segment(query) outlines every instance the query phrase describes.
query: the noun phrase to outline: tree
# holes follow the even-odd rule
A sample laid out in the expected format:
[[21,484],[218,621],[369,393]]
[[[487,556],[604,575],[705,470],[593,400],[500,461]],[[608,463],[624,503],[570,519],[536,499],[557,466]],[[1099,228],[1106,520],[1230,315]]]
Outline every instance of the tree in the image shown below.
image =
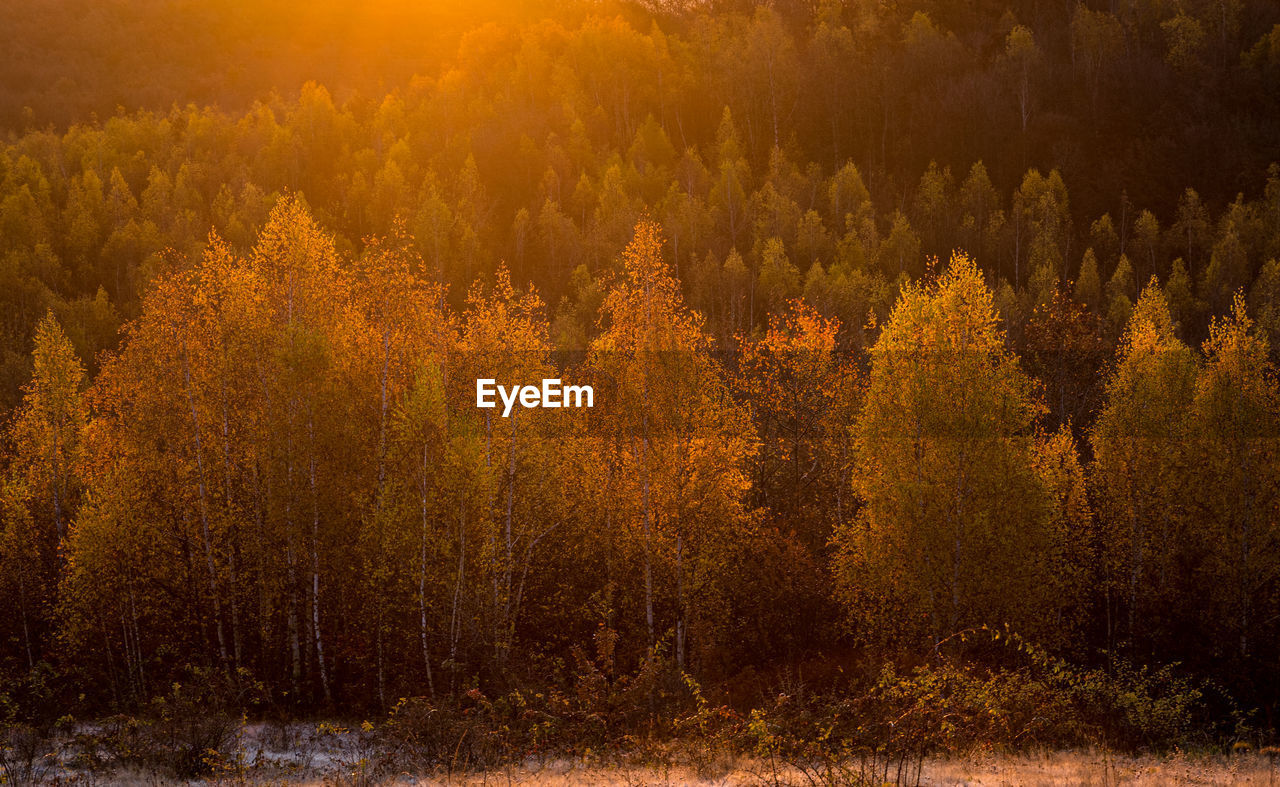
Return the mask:
[[1056,290],[1047,303],[1038,304],[1026,325],[1024,357],[1028,370],[1043,383],[1050,417],[1049,425],[1054,428],[1086,428],[1095,409],[1098,391],[1097,379],[1107,351],[1103,341],[1100,321],[1096,314],[1061,290]]
[[[249,665],[282,685],[296,703],[332,698],[334,667],[345,655],[331,645],[354,626],[343,603],[356,583],[342,555],[355,547],[361,501],[374,497],[379,456],[378,399],[379,374],[357,375],[370,392],[348,384],[354,370],[382,368],[362,352],[382,347],[380,332],[367,330],[347,270],[339,267],[337,251],[299,200],[287,198],[274,208],[250,260],[238,257],[215,234],[198,263],[155,280],[123,349],[106,363],[92,390],[93,413],[83,466],[91,505],[83,508],[68,549],[71,570],[64,582],[64,634],[74,660],[87,669],[106,669],[110,687],[123,697],[145,691],[147,671],[165,642],[188,642],[187,658],[229,669]],[[102,633],[93,621],[103,616],[121,626]],[[123,677],[110,671],[120,653],[128,669]],[[103,641],[106,653],[83,647],[89,641]]]
[[1158,220],[1149,210],[1143,210],[1134,222],[1132,247],[1138,264],[1138,277],[1142,279],[1143,267],[1147,276],[1159,276],[1163,272],[1160,257],[1161,233]]
[[1073,61],[1082,69],[1089,96],[1091,110],[1096,117],[1098,109],[1098,99],[1103,78],[1121,52],[1124,42],[1124,32],[1121,24],[1114,15],[1105,11],[1093,11],[1083,4],[1078,4],[1071,18],[1071,38]]
[[[940,172],[935,162],[931,162],[930,166],[922,176],[914,197],[914,210],[916,217],[916,224],[922,228],[923,246],[927,254],[936,256],[947,252],[944,246],[953,233],[953,214],[956,198],[954,182],[949,167],[944,167]],[[983,200],[981,196],[974,194],[975,200]]]
[[1219,223],[1218,239],[1213,245],[1209,263],[1200,280],[1200,298],[1207,303],[1214,313],[1224,313],[1230,306],[1233,294],[1247,282],[1250,274],[1248,254],[1245,242],[1250,222],[1249,210],[1240,198],[1224,214]]
[[844,165],[832,176],[827,188],[828,218],[832,227],[840,227],[846,224],[846,217],[853,216],[860,219],[873,212],[870,194],[857,167],[850,161],[846,161]]
[[1280,260],[1268,260],[1262,268],[1249,293],[1249,307],[1260,331],[1266,336],[1273,355],[1280,351]]
[[[734,64],[741,69],[755,105],[759,107],[764,126],[769,129],[768,140],[776,148],[783,143],[781,123],[790,99],[797,88],[798,64],[795,53],[793,39],[774,10],[767,6],[758,6],[745,36],[746,51],[743,58]],[[757,142],[765,142],[764,134]]]
[[716,173],[711,192],[710,207],[717,220],[719,231],[731,246],[743,240],[740,235],[746,224],[746,207],[750,169],[742,147],[732,113],[726,105],[716,135]]
[[852,121],[849,102],[845,101],[842,80],[845,64],[850,61],[856,52],[853,34],[847,26],[841,24],[837,12],[829,15],[835,18],[824,18],[825,14],[820,14],[818,25],[809,43],[807,58],[810,64],[807,71],[816,76],[814,83],[822,86],[822,98],[829,125],[832,148],[832,165],[837,166],[845,153],[842,146],[846,135],[845,124]]
[[1052,637],[1056,617],[1051,610],[1067,600],[1050,589],[1063,544],[1074,536],[1061,530],[1049,484],[1037,474],[1035,424],[1044,410],[1034,395],[1034,386],[1005,346],[991,293],[971,259],[957,254],[939,280],[907,286],[871,352],[871,369],[864,407],[855,424],[855,488],[864,505],[860,516],[836,532],[840,553],[837,570],[845,597],[860,622],[892,637],[929,637],[933,642],[970,625],[1006,622],[1033,637]]
[[1101,270],[1113,269],[1122,250],[1120,239],[1116,232],[1114,224],[1110,214],[1104,214],[1090,225],[1089,242],[1089,247],[1095,251]]
[[1100,312],[1102,303],[1102,289],[1096,256],[1092,248],[1088,248],[1083,255],[1078,276],[1074,285],[1073,295],[1075,300],[1085,305],[1096,314]]
[[782,315],[773,315],[763,336],[742,343],[734,386],[741,402],[750,409],[759,443],[758,459],[751,463],[752,483],[749,499],[760,515],[760,528],[741,550],[739,560],[752,567],[748,576],[770,580],[729,580],[735,589],[729,631],[748,647],[750,663],[762,662],[759,654],[783,651],[797,654],[815,645],[815,633],[834,613],[829,592],[829,543],[832,531],[853,514],[851,443],[847,426],[860,402],[860,375],[838,343],[839,323],[822,317],[811,307],[796,299]]
[[30,670],[49,656],[55,624],[54,608],[69,525],[77,510],[82,492],[77,467],[81,457],[87,412],[83,396],[85,372],[73,348],[51,311],[38,324],[34,338],[32,379],[23,387],[24,398],[8,431],[14,449],[7,471],[0,479],[0,591],[0,600],[16,614],[4,641],[17,644],[16,653],[5,653]]
[[1203,309],[1203,304],[1196,299],[1191,278],[1181,258],[1177,258],[1172,263],[1170,272],[1164,287],[1165,297],[1180,335],[1184,338],[1188,337],[1194,323]]
[[777,238],[770,238],[764,243],[760,256],[760,273],[756,289],[759,293],[761,304],[769,313],[776,313],[784,307],[786,303],[800,294],[800,275],[798,270],[785,253],[783,243]]
[[607,476],[594,482],[607,490],[603,504],[604,528],[634,553],[642,569],[642,607],[649,649],[658,645],[660,610],[666,608],[674,613],[673,639],[677,664],[683,669],[689,632],[701,633],[704,654],[722,635],[714,619],[703,614],[723,602],[725,590],[717,567],[724,564],[726,552],[742,541],[751,523],[744,500],[749,484],[745,466],[756,450],[746,415],[731,401],[723,372],[710,356],[710,344],[703,333],[701,316],[687,310],[662,257],[662,239],[656,223],[642,219],[623,255],[621,273],[607,292],[601,310],[601,335],[592,343],[587,363],[590,378],[598,382],[596,407],[607,413],[595,463]]
[[784,313],[771,315],[768,330],[758,339],[743,343],[736,385],[751,408],[760,443],[752,494],[758,508],[767,512],[777,527],[791,531],[813,554],[824,551],[833,529],[848,517],[854,506],[847,488],[851,478],[849,448],[845,425],[855,412],[859,397],[857,372],[837,349],[838,321],[823,318],[812,306],[794,299]]
[[1131,317],[1133,309],[1133,299],[1136,288],[1133,271],[1127,256],[1122,254],[1106,287],[1105,294],[1107,300],[1105,316],[1110,337],[1114,340],[1121,336]]
[[24,387],[25,397],[10,430],[15,448],[15,457],[11,471],[19,475],[40,509],[36,520],[48,523],[53,545],[58,545],[66,535],[67,523],[75,509],[78,487],[74,466],[78,458],[86,417],[82,394],[85,382],[85,372],[71,344],[53,314],[49,312],[36,328],[33,353],[34,372],[31,381]]
[[37,526],[32,516],[28,489],[20,480],[4,479],[0,492],[0,599],[11,612],[11,617],[0,625],[4,644],[1,675],[13,685],[18,685],[17,674],[34,671],[38,663],[45,659],[54,621],[53,606],[57,591],[57,543]]
[[1198,76],[1205,67],[1202,57],[1205,35],[1204,27],[1200,20],[1179,10],[1177,15],[1161,23],[1166,43],[1165,61],[1185,78]]
[[[559,468],[561,452],[555,436],[569,431],[563,421],[569,417],[553,411],[513,410],[508,417],[498,417],[493,409],[484,411],[477,439],[483,442],[485,507],[473,528],[480,541],[474,547],[478,557],[467,555],[466,531],[459,531],[459,567],[455,600],[464,592],[479,594],[490,588],[488,607],[483,614],[496,668],[505,669],[513,646],[527,580],[539,542],[564,523],[566,493],[560,484],[567,483],[572,471]],[[555,377],[550,361],[549,327],[544,304],[532,288],[520,293],[511,284],[506,268],[500,268],[490,293],[476,285],[468,297],[469,309],[461,327],[457,376],[468,385],[481,378],[496,379],[500,384],[519,385]],[[464,588],[464,567],[470,558],[479,574]],[[466,412],[466,403],[457,408]]]
[[985,165],[979,161],[974,163],[960,188],[960,206],[963,212],[961,223],[963,234],[966,238],[966,245],[964,250],[983,259],[994,256],[994,248],[989,248],[987,230],[992,214],[999,210],[1000,202],[999,194],[991,182]]
[[1043,60],[1043,54],[1031,30],[1023,25],[1016,25],[1007,36],[1002,64],[1009,80],[1011,91],[1016,98],[1021,122],[1021,129],[1024,135],[1037,98],[1037,87]]
[[1188,463],[1193,480],[1198,547],[1203,550],[1202,580],[1196,584],[1208,597],[1198,607],[1205,616],[1219,655],[1229,648],[1233,661],[1246,670],[1247,679],[1258,680],[1271,659],[1259,652],[1272,650],[1277,634],[1277,600],[1280,596],[1280,527],[1277,513],[1280,509],[1280,407],[1267,340],[1247,314],[1243,297],[1237,294],[1230,315],[1214,322],[1204,347],[1205,361],[1197,380],[1190,415],[1195,442],[1195,460]]
[[[443,505],[428,464],[440,465],[440,483],[453,483],[459,495],[471,492],[466,471],[453,452],[444,379],[450,368],[446,359],[455,341],[453,321],[444,312],[445,290],[437,275],[434,285],[428,278],[434,268],[414,251],[413,241],[396,224],[391,237],[370,239],[356,266],[349,340],[355,351],[348,361],[368,384],[355,395],[355,414],[361,415],[358,432],[372,457],[371,499],[362,518],[361,540],[366,584],[360,590],[370,603],[366,622],[371,624],[379,702],[385,707],[388,663],[402,632],[416,630],[429,693],[435,693],[431,646],[436,630],[429,622],[435,595],[428,596],[428,584],[437,581],[435,566],[428,564],[428,540],[440,537],[428,523],[428,512],[435,513],[439,520],[450,520],[455,509]],[[319,586],[318,553],[313,552],[313,626],[318,632]],[[417,626],[396,615],[398,609],[417,606]],[[418,659],[404,658],[416,667]]]
[[1171,232],[1176,239],[1176,247],[1180,251],[1185,248],[1184,261],[1191,271],[1197,270],[1200,262],[1205,258],[1210,241],[1210,230],[1208,213],[1202,203],[1198,193],[1193,189],[1187,188],[1179,201],[1176,223],[1171,227]]
[[1190,578],[1181,572],[1184,557],[1195,553],[1189,547],[1190,528],[1186,516],[1188,421],[1196,385],[1197,363],[1191,349],[1176,337],[1173,322],[1158,282],[1153,279],[1141,295],[1122,337],[1114,372],[1106,383],[1104,406],[1090,435],[1095,459],[1092,478],[1099,503],[1104,554],[1108,641],[1142,647],[1167,646],[1180,629],[1177,625]]
[[924,270],[920,239],[913,230],[905,214],[898,211],[894,213],[890,232],[881,243],[878,252],[880,270],[886,277],[919,277]]
[[1066,186],[1057,170],[1052,170],[1048,176],[1042,176],[1038,170],[1032,169],[1027,172],[1014,196],[1015,252],[1014,287],[1023,286],[1020,276],[1022,255],[1026,253],[1028,270],[1033,272],[1041,268],[1047,270],[1054,279],[1065,279],[1065,264],[1069,248],[1071,218]]

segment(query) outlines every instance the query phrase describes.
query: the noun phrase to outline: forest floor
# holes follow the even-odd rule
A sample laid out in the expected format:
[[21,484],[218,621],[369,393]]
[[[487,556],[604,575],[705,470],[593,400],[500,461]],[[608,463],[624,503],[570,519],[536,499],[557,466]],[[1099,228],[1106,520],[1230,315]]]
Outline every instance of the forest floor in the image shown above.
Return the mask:
[[[1049,752],[1033,756],[988,756],[924,761],[918,784],[1027,787],[1051,785],[1086,785],[1094,787],[1177,785],[1277,785],[1280,775],[1270,758],[1248,755],[1228,757],[1219,755],[1148,757],[1106,755],[1096,752]],[[718,772],[684,766],[632,766],[600,767],[561,762],[533,768],[507,769],[467,775],[440,776],[425,783],[466,786],[504,784],[545,785],[549,787],[576,785],[610,786],[705,785],[774,785],[876,784],[838,777],[829,780],[819,773],[805,773],[790,766],[775,767],[764,761],[739,761]],[[915,774],[905,775],[900,782],[892,771],[886,784],[917,784]]]
[[1243,754],[1233,756],[1176,754],[1162,757],[1110,755],[1098,751],[1078,752],[1057,751],[1031,756],[995,756],[926,761],[922,774],[922,783],[944,785],[1057,785],[1061,784],[1106,786],[1115,785],[1275,785],[1280,777],[1275,760],[1265,755]]
[[[1138,756],[1108,753],[1098,750],[1061,750],[1022,754],[973,753],[967,756],[929,758],[897,770],[897,765],[873,774],[860,769],[858,763],[822,763],[809,767],[764,757],[744,757],[687,742],[658,744],[638,750],[572,757],[549,756],[482,770],[438,771],[424,777],[413,761],[412,751],[391,752],[377,745],[367,730],[328,724],[260,723],[239,726],[231,756],[213,765],[217,775],[198,779],[178,779],[164,763],[115,767],[99,759],[96,767],[88,765],[72,740],[63,740],[38,768],[21,773],[0,767],[0,784],[122,785],[201,784],[256,785],[335,785],[430,784],[467,786],[512,784],[557,786],[758,785],[970,785],[997,786],[1084,785],[1107,787],[1135,785],[1280,785],[1280,763],[1273,754],[1204,752]],[[80,732],[98,732],[93,726],[82,726]],[[0,755],[0,766],[15,765]]]
[[93,775],[63,772],[53,782],[61,784],[107,784],[140,785],[175,784],[314,785],[432,784],[465,787],[500,785],[657,787],[661,785],[769,785],[776,787],[795,785],[952,785],[1030,787],[1053,785],[1086,785],[1094,787],[1177,785],[1280,785],[1280,766],[1269,757],[1250,754],[1229,756],[1217,754],[1154,756],[1109,755],[1098,751],[1053,751],[1032,755],[990,755],[924,760],[918,774],[889,772],[887,781],[861,778],[854,770],[834,773],[800,769],[790,765],[763,760],[718,758],[695,764],[673,762],[634,764],[625,761],[608,765],[563,759],[497,768],[481,772],[439,773],[429,777],[413,776],[385,762],[377,774],[368,772],[359,761],[319,756],[302,768],[283,769],[252,767],[237,774],[202,780],[176,780],[159,774],[130,771]]
[[[788,767],[775,768],[762,761],[742,761],[713,773],[685,766],[599,766],[563,761],[528,767],[503,768],[480,773],[444,774],[424,778],[392,774],[370,779],[349,770],[338,772],[309,771],[285,777],[276,775],[257,777],[252,771],[240,777],[202,781],[174,780],[136,771],[83,780],[60,778],[55,783],[133,785],[181,784],[316,785],[423,784],[474,787],[493,785],[531,785],[550,787],[629,787],[749,785],[793,786],[810,785],[866,785],[878,782],[837,778],[829,780]],[[933,760],[924,763],[917,783],[914,773],[899,782],[893,773],[886,784],[954,785],[1004,787],[1044,787],[1050,785],[1078,785],[1092,787],[1155,787],[1159,785],[1277,785],[1280,774],[1264,757],[1109,757],[1096,752],[1054,752],[1036,756]]]

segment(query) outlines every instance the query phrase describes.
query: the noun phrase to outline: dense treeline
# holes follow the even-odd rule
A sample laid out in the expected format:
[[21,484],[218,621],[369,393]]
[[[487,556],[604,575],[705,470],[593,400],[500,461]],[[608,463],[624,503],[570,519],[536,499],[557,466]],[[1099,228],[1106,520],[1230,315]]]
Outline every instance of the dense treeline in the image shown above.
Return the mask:
[[[1274,361],[1280,345],[1280,168],[1275,167],[1280,28],[1274,4],[1244,1],[1107,8],[923,4],[671,10],[625,7],[616,15],[576,7],[459,33],[456,52],[385,96],[352,83],[343,102],[312,82],[294,99],[256,98],[252,84],[182,95],[222,107],[147,109],[149,96],[124,96],[137,110],[63,129],[13,126],[0,160],[0,390],[8,416],[0,516],[1,690],[25,714],[43,691],[85,696],[85,710],[138,706],[191,665],[255,677],[280,708],[390,708],[400,696],[561,686],[669,667],[728,685],[825,655],[913,658],[976,626],[1006,627],[1078,664],[1170,664],[1218,682],[1246,708],[1272,707],[1280,690],[1280,474]],[[593,411],[525,411],[510,419],[471,406],[477,376],[513,383],[557,376],[598,384]]]
[[[1153,277],[1130,316],[1088,440],[1094,459],[1086,464],[1069,427],[1044,428],[1043,388],[1009,348],[992,292],[968,256],[903,288],[863,367],[857,354],[839,348],[840,325],[796,298],[756,337],[744,338],[733,369],[716,356],[702,315],[687,306],[668,265],[658,225],[644,219],[603,288],[587,354],[558,368],[547,310],[534,288],[515,289],[503,267],[455,312],[407,236],[371,240],[354,259],[341,254],[296,197],[274,207],[250,253],[239,255],[214,233],[201,257],[155,278],[125,339],[86,391],[83,368],[52,312],[37,327],[35,375],[15,416],[5,494],[6,671],[15,679],[56,662],[96,704],[133,706],[191,664],[255,675],[281,705],[383,707],[408,694],[450,695],[464,689],[572,684],[577,649],[608,631],[610,663],[627,673],[659,660],[708,680],[771,667],[844,643],[876,653],[913,652],[977,627],[1006,627],[1076,660],[1107,652],[1146,662],[1181,661],[1253,701],[1272,701],[1280,609],[1280,468],[1276,454],[1280,411],[1268,342],[1239,295],[1198,352],[1178,339],[1164,291]],[[519,410],[508,419],[473,405],[477,377],[515,382],[559,375],[599,386],[598,410]],[[1084,310],[1058,292],[1050,305],[1068,314]]]
[[[347,252],[368,235],[387,234],[398,215],[458,304],[475,276],[505,259],[516,281],[537,282],[566,338],[585,329],[572,315],[645,208],[663,224],[686,292],[721,339],[764,325],[768,308],[807,289],[814,305],[858,334],[869,310],[884,318],[900,275],[920,276],[925,257],[964,247],[991,276],[1014,339],[1053,278],[1073,280],[1114,339],[1139,286],[1155,274],[1176,290],[1175,318],[1196,342],[1207,335],[1207,314],[1225,311],[1235,288],[1273,287],[1262,266],[1277,254],[1277,190],[1266,166],[1279,159],[1280,32],[1274,4],[1242,1],[1171,7],[1141,3],[1113,9],[1001,6],[965,14],[948,5],[922,9],[828,4],[809,14],[792,9],[712,13],[593,15],[568,6],[542,22],[489,23],[462,34],[467,18],[434,25],[390,3],[348,39],[382,41],[385,58],[401,50],[378,32],[397,23],[434,30],[435,62],[387,95],[346,84],[338,104],[324,88],[309,84],[295,101],[262,96],[262,88],[224,86],[204,95],[181,62],[156,72],[174,80],[175,101],[209,101],[232,109],[156,108],[69,127],[10,124],[0,183],[0,260],[7,319],[0,346],[0,393],[11,408],[30,369],[31,331],[53,306],[92,370],[122,318],[136,316],[140,293],[168,247],[195,256],[211,225],[244,252],[279,192],[300,192]],[[42,13],[71,17],[69,42],[88,37],[79,57],[58,58],[48,69],[79,67],[85,81],[137,71],[93,52],[169,51],[167,31],[184,19],[199,35],[260,42],[255,56],[210,45],[209,60],[228,59],[283,81],[324,72],[294,50],[331,39],[346,20],[323,4],[295,20],[273,4],[232,20],[224,7],[155,3],[85,15],[75,3],[9,5],[14,52],[32,45],[21,31],[44,27]],[[40,57],[14,57],[10,83],[34,85]],[[46,106],[35,96],[7,98],[9,113]],[[158,99],[129,92],[121,105],[153,107]],[[107,44],[124,36],[156,43],[151,49]],[[435,51],[461,38],[452,55]]]

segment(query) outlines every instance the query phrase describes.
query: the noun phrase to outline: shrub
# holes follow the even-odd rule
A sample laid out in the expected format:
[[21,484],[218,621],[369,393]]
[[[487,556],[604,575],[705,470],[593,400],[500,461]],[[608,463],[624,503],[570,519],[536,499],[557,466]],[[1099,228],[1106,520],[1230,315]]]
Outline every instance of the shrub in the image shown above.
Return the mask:
[[17,786],[42,784],[57,765],[57,752],[52,740],[32,726],[19,723],[0,724],[0,772],[4,784]]
[[243,709],[255,702],[261,688],[244,671],[230,672],[191,667],[188,681],[173,683],[167,693],[153,697],[140,716],[116,715],[77,735],[73,744],[77,752],[72,764],[97,772],[132,767],[149,773],[188,778],[241,772],[245,767],[241,743],[243,727]]

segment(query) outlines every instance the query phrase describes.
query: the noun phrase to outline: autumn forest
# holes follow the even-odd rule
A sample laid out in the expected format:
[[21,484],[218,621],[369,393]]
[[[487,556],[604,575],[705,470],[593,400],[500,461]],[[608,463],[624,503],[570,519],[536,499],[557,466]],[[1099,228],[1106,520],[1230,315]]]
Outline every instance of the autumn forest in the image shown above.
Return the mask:
[[[909,782],[924,757],[978,747],[1099,746],[1128,751],[1275,746],[1280,675],[1280,8],[1268,0],[527,2],[406,3],[60,0],[0,7],[0,267],[0,782],[33,778],[41,749],[75,772],[127,766],[185,778],[247,767],[234,751],[236,725],[266,719],[359,724],[364,778],[683,740],[697,751],[730,750],[845,783]],[[591,409],[477,409],[478,378],[519,385],[554,377],[595,387]]]

